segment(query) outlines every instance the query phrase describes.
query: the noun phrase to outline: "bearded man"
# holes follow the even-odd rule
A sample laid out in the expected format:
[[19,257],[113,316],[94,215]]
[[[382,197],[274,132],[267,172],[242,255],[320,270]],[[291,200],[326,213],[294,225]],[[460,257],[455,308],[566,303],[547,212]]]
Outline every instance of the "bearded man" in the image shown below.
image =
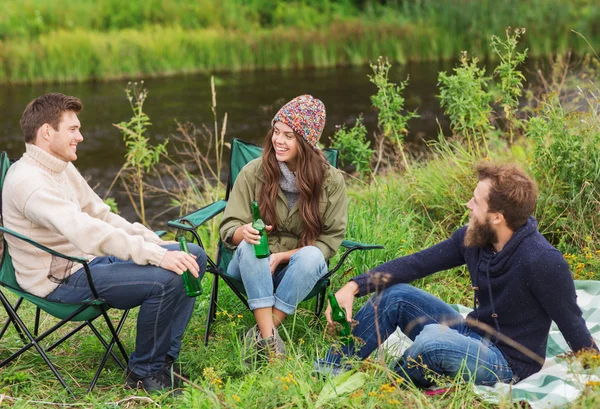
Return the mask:
[[[538,232],[536,220],[531,216],[536,206],[538,189],[534,181],[517,166],[482,163],[477,168],[478,184],[467,206],[470,211],[469,225],[456,230],[450,238],[420,252],[390,261],[354,278],[335,294],[341,308],[345,309],[347,320],[351,322],[354,297],[376,292],[356,315],[357,326],[353,330],[353,337],[363,341],[344,346],[339,350],[331,348],[325,358],[314,363],[318,372],[340,373],[346,369],[345,358],[352,356],[364,359],[399,328],[414,342],[404,353],[394,368],[399,375],[419,387],[428,387],[435,383],[436,375],[459,377],[477,384],[514,383],[539,371],[544,362],[551,321],[556,323],[572,350],[597,349],[576,302],[576,294],[569,266],[559,251]],[[407,284],[435,273],[466,264],[470,275],[474,297],[473,311],[465,319],[449,305],[429,293]],[[326,317],[332,326],[331,307],[327,306]]]

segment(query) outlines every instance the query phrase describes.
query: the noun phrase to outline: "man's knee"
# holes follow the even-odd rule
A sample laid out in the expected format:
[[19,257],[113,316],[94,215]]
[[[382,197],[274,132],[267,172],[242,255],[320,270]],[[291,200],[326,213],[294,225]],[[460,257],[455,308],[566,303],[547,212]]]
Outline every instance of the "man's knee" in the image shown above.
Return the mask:
[[375,294],[374,297],[380,297],[379,303],[387,305],[391,303],[395,303],[405,301],[411,299],[416,295],[416,288],[408,284],[397,284],[383,290],[380,294]]
[[452,329],[444,325],[438,324],[430,324],[423,327],[423,329],[415,339],[410,349],[410,354],[412,359],[422,361],[418,363],[424,364],[431,368],[435,368],[440,366],[444,360],[443,358],[448,351],[452,346],[444,342],[448,335]]
[[164,286],[167,291],[171,291],[175,290],[176,292],[180,291],[184,291],[185,287],[185,284],[183,280],[183,276],[170,271],[166,271],[168,278],[165,279],[163,283]]

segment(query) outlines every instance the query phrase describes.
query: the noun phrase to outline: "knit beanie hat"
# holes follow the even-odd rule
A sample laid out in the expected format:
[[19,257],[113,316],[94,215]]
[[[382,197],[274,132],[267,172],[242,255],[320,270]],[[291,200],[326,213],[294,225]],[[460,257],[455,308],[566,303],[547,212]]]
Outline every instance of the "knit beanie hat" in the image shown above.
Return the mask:
[[324,128],[326,117],[325,105],[319,99],[307,94],[295,98],[283,106],[277,113],[272,121],[272,126],[277,122],[282,122],[294,130],[299,135],[304,138],[309,145],[315,148]]

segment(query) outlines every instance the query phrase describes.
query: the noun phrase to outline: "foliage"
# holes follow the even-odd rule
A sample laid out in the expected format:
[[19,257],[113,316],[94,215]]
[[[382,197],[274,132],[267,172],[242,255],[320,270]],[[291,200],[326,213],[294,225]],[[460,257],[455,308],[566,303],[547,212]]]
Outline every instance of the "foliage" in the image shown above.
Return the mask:
[[[161,161],[151,173],[151,182],[144,182],[144,190],[147,197],[169,198],[171,206],[166,209],[153,217],[158,217],[169,211],[177,210],[179,217],[183,215],[216,201],[224,198],[225,188],[221,175],[224,151],[229,144],[224,142],[227,128],[227,112],[224,116],[220,125],[218,120],[216,91],[214,77],[211,77],[211,81],[213,124],[212,130],[205,125],[197,126],[191,123],[182,123],[176,122],[177,126],[176,132],[170,136],[170,152],[161,152]],[[216,246],[218,235],[218,219],[212,219],[199,233],[208,250]]]
[[537,109],[537,115],[529,120],[527,127],[527,136],[533,144],[533,156],[535,160],[530,163],[538,181],[543,188],[539,210],[550,223],[547,234],[561,250],[568,251],[585,246],[585,237],[592,237],[594,242],[599,242],[598,227],[600,223],[600,140],[600,104],[593,94],[587,94],[588,109],[584,111],[566,108],[557,94],[548,94]]
[[339,151],[341,165],[345,167],[352,164],[362,180],[365,174],[371,172],[371,162],[375,151],[370,146],[370,142],[366,139],[367,131],[364,125],[362,116],[358,116],[353,127],[349,129],[344,125],[338,128],[331,138],[331,146]]
[[408,83],[408,79],[398,84],[393,83],[389,81],[389,72],[391,65],[387,58],[379,57],[376,63],[370,65],[374,74],[369,76],[369,80],[377,86],[377,93],[371,97],[372,104],[378,111],[378,126],[381,137],[395,145],[397,149],[401,154],[403,159],[404,167],[408,170],[408,162],[404,154],[403,147],[404,137],[408,131],[407,129],[408,121],[412,118],[420,117],[414,112],[403,113],[405,100],[402,94]]
[[500,77],[500,85],[501,95],[497,102],[500,103],[503,108],[511,142],[514,140],[515,112],[518,108],[525,78],[523,74],[516,67],[525,61],[527,53],[527,49],[522,52],[517,51],[518,41],[521,35],[525,33],[525,29],[518,28],[513,31],[509,27],[506,31],[506,41],[502,41],[498,36],[492,36],[491,47],[500,59],[499,65],[495,68],[494,73]]
[[462,52],[460,58],[460,66],[454,69],[455,75],[449,75],[445,72],[439,72],[438,83],[440,90],[439,98],[441,105],[449,119],[454,133],[463,136],[470,150],[480,152],[480,145],[485,145],[485,153],[489,152],[487,145],[487,135],[492,128],[489,119],[492,110],[491,105],[491,94],[486,89],[490,80],[485,74],[485,69],[478,66],[478,58],[469,59],[466,52]]
[[116,214],[119,214],[118,205],[116,201],[113,197],[107,197],[103,199],[104,203],[108,205],[110,209],[110,211]]
[[[161,144],[155,146],[149,145],[149,139],[146,135],[147,128],[151,125],[149,118],[143,111],[143,106],[148,92],[143,86],[143,81],[139,83],[129,83],[125,91],[134,115],[128,122],[124,121],[114,126],[121,130],[127,151],[124,164],[117,176],[121,179],[136,213],[144,225],[148,225],[146,220],[144,200],[144,176],[150,172],[160,160],[160,155],[165,153],[168,139]],[[130,185],[136,192],[138,202],[135,201]]]
[[115,0],[82,0],[65,7],[57,0],[3,0],[0,5],[0,83],[60,82],[135,77],[218,70],[238,70],[347,65],[363,65],[383,54],[395,62],[452,59],[464,49],[483,58],[498,58],[488,39],[492,33],[500,33],[509,25],[528,28],[529,35],[523,40],[533,56],[546,56],[572,49],[579,54],[589,52],[587,46],[572,30],[585,34],[593,44],[598,42],[596,23],[600,18],[600,8],[592,6],[591,0],[533,0],[526,2],[515,0],[496,1],[488,0],[355,1],[345,0],[297,0],[284,2],[279,0],[133,0],[125,3]]

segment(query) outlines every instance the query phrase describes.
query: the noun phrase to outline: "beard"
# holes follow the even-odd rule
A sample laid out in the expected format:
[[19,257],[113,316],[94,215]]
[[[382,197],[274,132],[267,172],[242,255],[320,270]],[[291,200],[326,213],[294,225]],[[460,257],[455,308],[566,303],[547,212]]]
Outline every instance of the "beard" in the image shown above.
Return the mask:
[[467,247],[471,247],[484,248],[492,245],[498,241],[497,233],[493,228],[491,223],[488,217],[485,218],[485,222],[481,222],[477,219],[471,216],[464,239],[464,245]]

